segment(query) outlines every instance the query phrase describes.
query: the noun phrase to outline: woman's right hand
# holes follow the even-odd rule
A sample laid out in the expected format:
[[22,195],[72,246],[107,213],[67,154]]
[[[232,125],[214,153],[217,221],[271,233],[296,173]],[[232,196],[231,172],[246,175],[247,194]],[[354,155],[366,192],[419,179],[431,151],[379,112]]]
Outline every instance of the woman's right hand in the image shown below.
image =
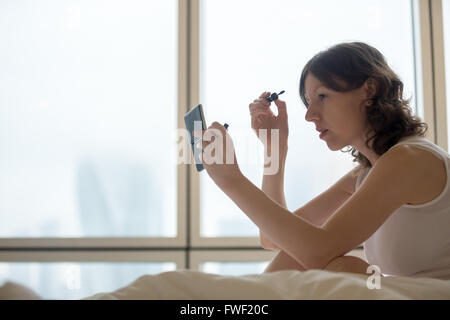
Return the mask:
[[288,126],[288,119],[286,107],[286,103],[279,99],[274,101],[278,109],[278,116],[274,115],[270,108],[271,103],[265,100],[272,93],[268,92],[263,92],[259,98],[254,100],[249,106],[251,118],[251,126],[260,140],[265,143],[259,135],[259,129],[267,129],[267,143],[264,147],[270,150],[271,142],[271,129],[279,129],[279,148],[282,150],[287,150],[287,143],[289,131]]

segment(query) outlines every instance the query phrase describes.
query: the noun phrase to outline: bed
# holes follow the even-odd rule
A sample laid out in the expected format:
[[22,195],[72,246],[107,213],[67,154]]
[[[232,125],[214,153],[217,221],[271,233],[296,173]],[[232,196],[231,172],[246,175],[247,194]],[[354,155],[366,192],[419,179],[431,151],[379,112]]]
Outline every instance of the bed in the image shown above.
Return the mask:
[[[375,286],[376,282],[369,279],[371,275],[315,270],[302,271],[294,270],[287,270],[258,274],[251,274],[239,276],[229,276],[190,270],[178,270],[151,275],[144,275],[123,287],[111,292],[100,292],[81,300],[118,300],[127,299],[144,300],[281,300],[302,300],[321,299],[330,300],[341,299],[345,300],[392,299],[396,300],[413,299],[427,299],[445,300],[450,299],[450,280],[413,277],[384,277],[380,279],[379,289]],[[0,299],[41,299],[40,296],[22,284],[7,281],[0,289]]]

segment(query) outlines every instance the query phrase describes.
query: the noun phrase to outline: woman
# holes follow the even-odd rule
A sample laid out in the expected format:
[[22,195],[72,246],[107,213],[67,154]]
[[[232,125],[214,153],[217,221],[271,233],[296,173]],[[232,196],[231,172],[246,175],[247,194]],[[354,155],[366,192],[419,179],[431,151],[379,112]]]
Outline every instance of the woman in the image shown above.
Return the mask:
[[[268,153],[279,152],[280,166],[277,174],[264,176],[261,191],[242,174],[236,161],[230,165],[224,158],[228,152],[236,160],[232,140],[223,126],[215,122],[206,130],[205,135],[213,134],[227,146],[226,152],[217,155],[224,161],[220,163],[203,164],[209,175],[215,182],[259,228],[262,247],[279,251],[265,272],[287,269],[319,269],[366,274],[369,265],[376,265],[382,274],[404,276],[425,276],[450,279],[450,196],[447,186],[447,171],[450,155],[424,137],[427,125],[411,114],[408,102],[402,98],[403,84],[378,50],[364,43],[354,42],[338,44],[314,56],[304,67],[300,81],[300,96],[307,109],[305,119],[315,124],[320,136],[334,152],[351,145],[351,154],[359,165],[345,175],[327,190],[294,212],[287,210],[283,189],[284,164],[288,148],[288,121],[285,101],[275,100],[278,111],[277,117],[270,110],[270,103],[265,100],[271,93],[265,92],[249,106],[252,119],[252,128],[257,132],[261,129],[279,129],[279,150],[270,150],[270,142],[265,146]],[[363,243],[367,261],[346,254]],[[205,140],[201,143],[206,152],[211,142]]]

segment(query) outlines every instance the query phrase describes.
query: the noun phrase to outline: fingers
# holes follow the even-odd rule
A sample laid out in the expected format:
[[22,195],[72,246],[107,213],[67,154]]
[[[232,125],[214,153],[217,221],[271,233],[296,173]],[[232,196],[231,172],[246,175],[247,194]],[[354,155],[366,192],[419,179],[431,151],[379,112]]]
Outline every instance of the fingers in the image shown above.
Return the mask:
[[253,116],[265,115],[269,115],[270,114],[270,110],[268,107],[259,105],[252,105],[250,108],[250,114]]
[[278,99],[274,101],[278,109],[278,117],[287,117],[287,110],[285,101],[283,101],[279,99]]
[[223,137],[227,135],[227,131],[225,127],[221,124],[218,122],[214,122],[205,130],[194,130],[193,132],[193,136],[197,138],[194,141],[195,145],[199,147],[201,142],[201,148],[204,149],[207,145],[211,143],[217,138]]
[[271,93],[269,92],[263,92],[259,97],[259,98],[254,100],[253,103],[262,103],[263,105],[270,106],[270,102],[269,102],[265,99],[270,96]]
[[252,117],[257,116],[269,115],[273,115],[272,111],[270,109],[270,102],[266,101],[265,98],[269,96],[270,96],[270,92],[265,92],[261,94],[259,98],[254,100],[253,103],[249,104],[249,108],[250,114]]
[[253,103],[254,104],[260,104],[265,106],[270,107],[270,102],[269,102],[265,99],[268,95],[265,97],[259,98],[254,100]]
[[264,99],[268,97],[268,95],[269,97],[271,93],[269,92],[263,92],[260,96],[259,98],[262,99]]
[[[210,129],[215,129],[219,130],[222,134],[226,134],[226,130],[227,131],[225,127],[220,123],[216,121],[212,123],[208,128],[208,130]],[[215,130],[211,130],[213,131]]]

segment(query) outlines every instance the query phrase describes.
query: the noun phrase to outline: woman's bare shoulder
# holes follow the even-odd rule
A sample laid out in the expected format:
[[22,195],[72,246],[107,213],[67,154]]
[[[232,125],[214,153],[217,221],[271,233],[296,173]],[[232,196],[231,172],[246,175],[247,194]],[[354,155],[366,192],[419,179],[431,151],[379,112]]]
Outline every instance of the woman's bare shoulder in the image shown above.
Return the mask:
[[416,172],[412,173],[420,176],[421,183],[417,185],[417,187],[408,204],[419,205],[429,202],[436,198],[444,191],[447,181],[447,177],[446,166],[444,160],[434,154],[430,151],[413,145],[403,146],[404,148],[414,152],[411,158],[411,162],[417,163],[416,164],[415,168],[417,168]]

